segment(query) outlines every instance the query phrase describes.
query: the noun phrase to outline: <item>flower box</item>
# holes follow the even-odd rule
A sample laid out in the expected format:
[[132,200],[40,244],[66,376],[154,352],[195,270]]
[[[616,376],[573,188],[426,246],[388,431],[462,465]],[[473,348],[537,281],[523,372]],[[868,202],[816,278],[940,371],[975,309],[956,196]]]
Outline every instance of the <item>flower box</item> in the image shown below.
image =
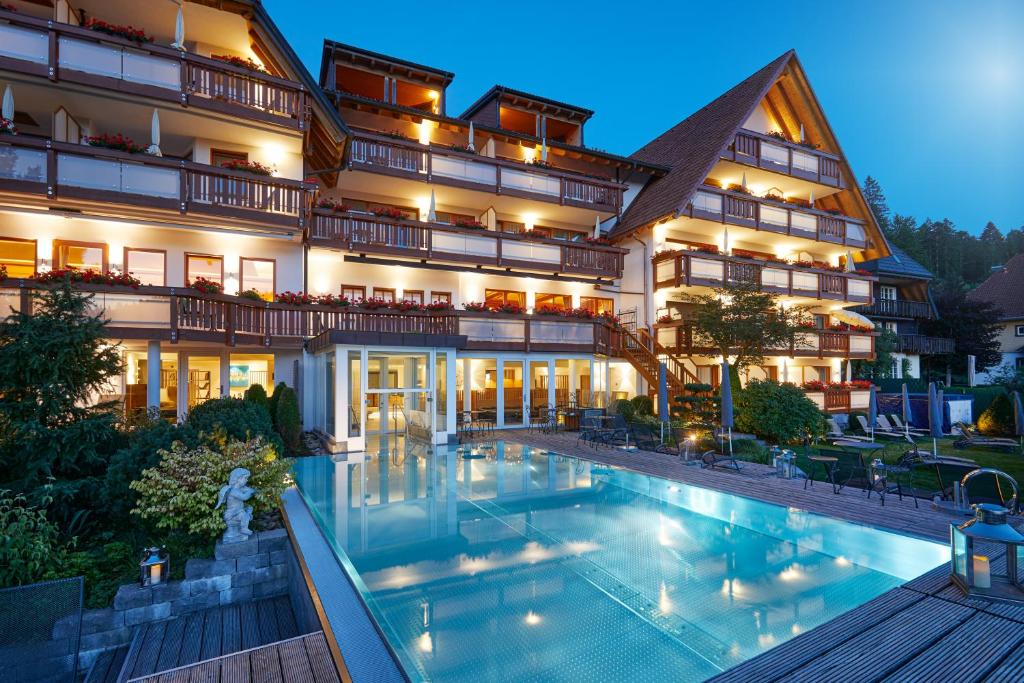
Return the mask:
[[84,25],[85,28],[98,32],[117,37],[141,44],[153,42],[153,37],[146,34],[144,30],[136,28],[130,25],[122,25],[114,24],[91,17],[89,17]]
[[481,230],[479,229],[486,229],[486,226],[478,220],[472,220],[456,218],[454,224],[455,226],[460,228]]
[[[75,283],[104,285],[123,286],[138,288],[143,283],[129,273],[106,273],[90,269],[84,270],[68,267],[69,268],[58,269],[36,274],[35,279],[37,283],[46,284],[67,281]],[[6,268],[0,275],[6,276]]]
[[223,293],[224,288],[222,283],[218,282],[202,277],[198,277],[187,283],[187,286],[205,294],[219,294]]
[[104,134],[96,136],[90,136],[86,138],[87,144],[91,146],[115,150],[132,154],[136,154],[145,152],[145,147],[139,145],[129,138],[120,133],[114,135]]
[[358,307],[365,310],[376,310],[389,309],[391,302],[382,298],[370,298],[368,299],[362,299],[357,302]]
[[263,302],[263,297],[260,292],[254,289],[249,289],[239,293],[239,297],[259,302]]
[[221,164],[222,167],[229,170],[249,173],[254,175],[265,176],[273,176],[273,170],[269,167],[259,162],[243,160],[232,160]]
[[317,208],[337,212],[347,212],[351,209],[348,205],[325,198],[320,198],[317,203]]
[[269,72],[258,63],[250,58],[230,55],[223,55],[211,54],[211,59],[223,62],[231,65],[240,68],[259,73],[269,75]]
[[544,304],[538,307],[535,307],[534,312],[539,315],[548,316],[561,316],[565,314],[565,310],[561,307]]
[[424,308],[425,310],[433,312],[438,312],[452,310],[453,306],[450,302],[442,301],[434,301],[425,305]]
[[394,219],[405,219],[406,217],[404,213],[400,209],[392,207],[375,207],[371,211],[375,216]]
[[489,310],[486,304],[482,302],[469,302],[464,305],[464,310],[468,311],[479,312],[483,312]]
[[18,131],[14,123],[14,121],[6,118],[0,117],[0,135],[17,135]]
[[288,291],[277,294],[276,299],[277,302],[296,306],[312,304],[316,302],[316,298],[303,292],[295,292]]

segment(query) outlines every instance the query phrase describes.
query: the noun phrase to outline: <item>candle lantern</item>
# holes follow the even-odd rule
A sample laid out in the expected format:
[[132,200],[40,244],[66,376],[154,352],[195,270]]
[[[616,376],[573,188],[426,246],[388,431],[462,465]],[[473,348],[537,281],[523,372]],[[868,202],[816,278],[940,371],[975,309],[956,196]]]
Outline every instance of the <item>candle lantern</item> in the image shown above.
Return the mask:
[[[951,566],[952,581],[967,595],[1005,601],[1024,602],[1024,589],[1019,572],[1020,565],[1024,563],[1024,536],[1007,523],[1009,511],[999,505],[987,504],[974,505],[975,517],[959,525],[950,524]],[[1005,571],[999,571],[988,553],[1000,547],[1005,550]],[[986,548],[978,547],[979,542],[985,544]]]
[[169,579],[169,555],[164,547],[152,547],[144,549],[140,565],[140,582],[143,587],[155,586],[165,582]]

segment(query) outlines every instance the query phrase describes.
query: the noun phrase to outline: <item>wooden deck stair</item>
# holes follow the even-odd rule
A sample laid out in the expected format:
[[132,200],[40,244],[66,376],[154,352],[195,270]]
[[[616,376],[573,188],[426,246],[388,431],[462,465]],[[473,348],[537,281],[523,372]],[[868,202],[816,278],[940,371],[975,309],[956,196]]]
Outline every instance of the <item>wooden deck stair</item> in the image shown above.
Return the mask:
[[671,353],[661,345],[646,330],[640,329],[635,333],[624,326],[621,330],[621,355],[633,365],[656,394],[659,384],[659,364],[665,362],[667,370],[667,381],[670,403],[673,396],[684,393],[686,384],[700,383],[699,378],[687,368],[683,359]]

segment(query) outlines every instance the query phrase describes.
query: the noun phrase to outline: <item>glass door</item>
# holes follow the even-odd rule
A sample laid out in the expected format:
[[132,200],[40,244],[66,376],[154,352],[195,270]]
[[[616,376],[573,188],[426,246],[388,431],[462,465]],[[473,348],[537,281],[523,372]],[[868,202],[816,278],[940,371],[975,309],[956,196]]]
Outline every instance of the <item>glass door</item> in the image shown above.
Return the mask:
[[400,435],[431,441],[435,432],[433,402],[435,379],[433,352],[380,352],[376,350],[365,352],[365,362],[361,363],[361,386],[365,387],[360,417],[360,434],[369,437],[385,438]]

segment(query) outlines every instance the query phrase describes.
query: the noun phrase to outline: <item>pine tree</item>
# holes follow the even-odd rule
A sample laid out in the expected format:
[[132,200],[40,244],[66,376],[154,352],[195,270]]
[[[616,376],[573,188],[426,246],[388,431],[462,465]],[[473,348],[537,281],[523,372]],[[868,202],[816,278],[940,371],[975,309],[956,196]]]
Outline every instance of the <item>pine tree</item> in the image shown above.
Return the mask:
[[871,176],[867,176],[864,182],[862,191],[865,199],[869,206],[878,224],[888,236],[890,229],[890,210],[882,188],[876,179]]

